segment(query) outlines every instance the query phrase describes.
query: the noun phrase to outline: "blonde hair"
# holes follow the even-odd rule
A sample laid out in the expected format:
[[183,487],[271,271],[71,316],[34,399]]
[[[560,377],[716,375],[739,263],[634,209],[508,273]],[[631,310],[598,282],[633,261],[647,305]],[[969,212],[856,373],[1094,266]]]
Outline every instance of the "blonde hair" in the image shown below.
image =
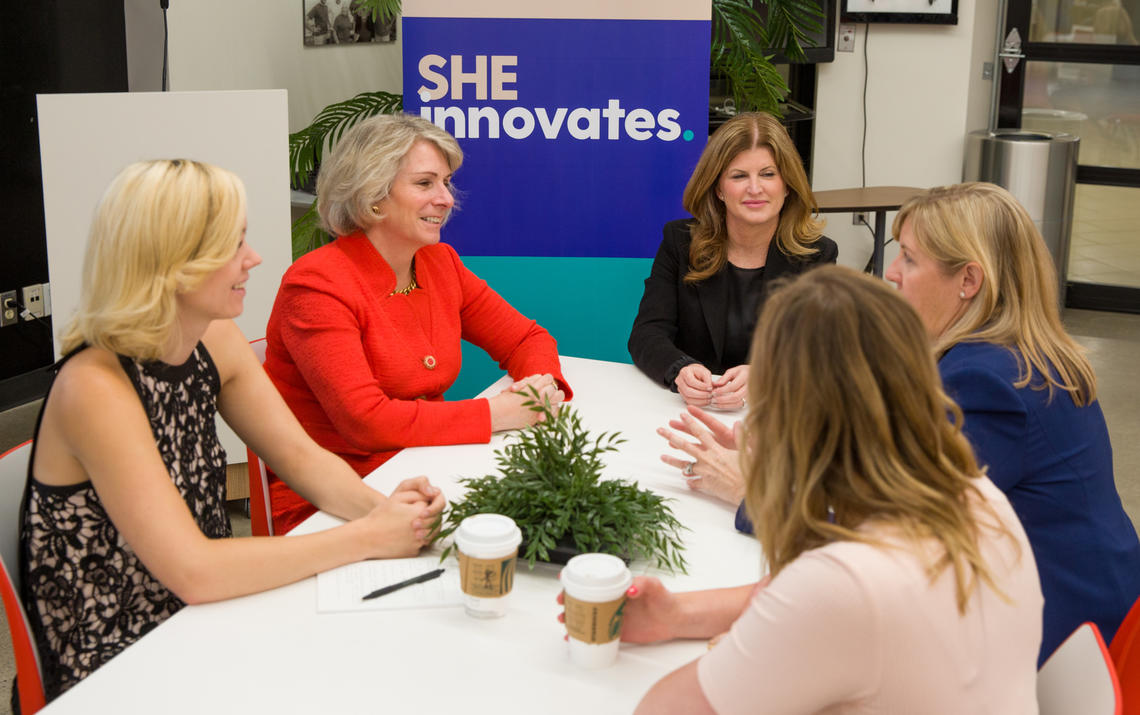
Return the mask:
[[75,315],[62,338],[62,350],[66,354],[86,344],[142,360],[158,359],[177,329],[177,294],[191,290],[235,255],[242,237],[246,210],[245,189],[240,179],[229,171],[197,161],[174,159],[138,162],[123,169],[111,183],[97,206],[85,255],[80,302]]
[[417,141],[428,141],[441,151],[453,173],[462,165],[463,155],[457,142],[450,134],[423,118],[407,114],[377,115],[359,123],[344,134],[322,163],[317,180],[317,207],[323,229],[337,235],[347,235],[364,229],[379,218],[371,210],[373,206],[387,197],[402,160]]
[[777,169],[789,192],[782,207],[775,239],[780,250],[787,255],[797,257],[812,255],[818,251],[813,245],[822,233],[822,222],[817,219],[818,208],[800,157],[785,128],[771,115],[764,113],[742,113],[725,122],[710,138],[683,193],[683,206],[697,221],[691,228],[690,269],[684,279],[688,284],[705,280],[723,269],[727,261],[727,231],[725,206],[716,191],[719,180],[729,165],[740,153],[758,148],[766,148],[772,153]]
[[972,262],[978,263],[983,275],[982,285],[958,320],[938,337],[934,349],[939,356],[959,342],[990,342],[1015,349],[1021,367],[1016,387],[1028,386],[1035,372],[1042,380],[1034,388],[1067,391],[1076,405],[1087,405],[1096,399],[1096,378],[1084,350],[1066,333],[1060,318],[1057,274],[1041,235],[1027,212],[1007,190],[992,184],[977,182],[932,188],[907,202],[896,216],[892,229],[896,238],[908,219],[918,247],[936,261],[947,275]]
[[906,539],[939,541],[945,552],[927,567],[932,580],[947,567],[953,569],[959,611],[963,611],[979,580],[998,590],[983,559],[974,507],[979,505],[995,518],[986,527],[1010,536],[971,481],[982,475],[970,446],[960,429],[963,414],[944,393],[922,322],[915,311],[888,285],[844,267],[824,266],[775,291],[765,307],[753,339],[745,446],[740,456],[746,482],[746,507],[774,575],[806,551],[834,541],[876,541],[858,528],[869,520],[897,527]]

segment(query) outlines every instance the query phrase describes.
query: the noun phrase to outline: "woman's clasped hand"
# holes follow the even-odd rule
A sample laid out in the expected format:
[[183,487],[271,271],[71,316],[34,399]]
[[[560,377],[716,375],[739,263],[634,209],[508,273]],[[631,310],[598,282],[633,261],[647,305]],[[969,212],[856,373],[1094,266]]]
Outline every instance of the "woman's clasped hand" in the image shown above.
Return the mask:
[[490,398],[492,432],[527,427],[545,419],[544,413],[537,408],[544,403],[549,404],[555,413],[566,397],[553,376],[548,374],[530,376],[514,382],[506,387],[497,395]]
[[387,500],[376,505],[361,521],[371,532],[367,537],[375,550],[371,558],[394,558],[416,556],[424,546],[429,544],[438,528],[438,518],[446,502],[441,490],[430,483],[426,477],[422,476],[402,481],[393,491]]
[[744,407],[747,390],[747,365],[741,365],[730,368],[722,375],[718,376],[712,374],[710,370],[700,363],[691,363],[680,370],[675,381],[677,391],[688,405],[728,410],[735,410]]

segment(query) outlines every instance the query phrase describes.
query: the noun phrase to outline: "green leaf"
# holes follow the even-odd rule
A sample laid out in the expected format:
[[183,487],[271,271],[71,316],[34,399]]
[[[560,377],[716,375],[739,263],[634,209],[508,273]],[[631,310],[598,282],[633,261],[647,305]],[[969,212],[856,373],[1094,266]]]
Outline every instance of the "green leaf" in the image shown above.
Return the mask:
[[738,111],[762,110],[780,116],[780,103],[788,94],[788,86],[771,61],[773,49],[781,51],[794,61],[804,59],[803,45],[809,40],[809,33],[819,31],[823,14],[814,0],[760,0],[763,13],[746,0],[712,0],[713,27],[710,59],[713,71],[727,77]]
[[294,260],[308,252],[330,241],[332,237],[320,226],[320,220],[316,208],[315,200],[307,211],[292,224],[292,255]]
[[293,188],[301,188],[321,158],[326,145],[333,146],[348,128],[371,116],[384,113],[396,113],[402,110],[402,96],[382,91],[361,93],[350,99],[330,105],[321,111],[308,127],[290,135],[289,140],[291,180]]
[[397,17],[401,12],[401,0],[353,0],[351,7],[354,12],[359,8],[370,9],[372,14],[373,21],[382,20],[386,22],[393,18]]

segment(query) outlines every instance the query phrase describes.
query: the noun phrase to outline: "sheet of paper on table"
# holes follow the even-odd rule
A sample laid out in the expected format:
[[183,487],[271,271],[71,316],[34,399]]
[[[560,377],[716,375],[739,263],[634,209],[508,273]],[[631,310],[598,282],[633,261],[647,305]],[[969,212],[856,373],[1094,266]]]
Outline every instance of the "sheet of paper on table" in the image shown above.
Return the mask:
[[[370,560],[347,565],[317,575],[317,612],[322,613],[420,608],[455,607],[462,605],[458,564],[451,558],[441,564],[437,554],[428,554],[414,558]],[[361,600],[364,595],[383,587],[409,579],[438,568],[445,568],[444,573],[436,579],[408,586],[392,593],[368,600]]]

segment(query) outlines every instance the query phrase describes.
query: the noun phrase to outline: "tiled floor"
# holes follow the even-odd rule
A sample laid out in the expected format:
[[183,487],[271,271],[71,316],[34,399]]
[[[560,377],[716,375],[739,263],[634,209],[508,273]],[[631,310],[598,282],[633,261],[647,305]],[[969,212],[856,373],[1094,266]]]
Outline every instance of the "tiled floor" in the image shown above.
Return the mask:
[[1074,207],[1074,224],[1070,248],[1068,279],[1075,281],[1121,286],[1140,287],[1140,189],[1124,187],[1078,185]]
[[[1134,315],[1070,310],[1065,313],[1065,322],[1069,330],[1088,350],[1099,380],[1100,400],[1105,413],[1113,444],[1116,481],[1125,507],[1134,523],[1140,523],[1140,402],[1140,384],[1137,367],[1140,362],[1140,315]],[[33,404],[0,413],[0,452],[29,438],[39,404]],[[8,691],[14,672],[9,636],[6,625],[0,633],[0,715],[8,714]],[[249,521],[237,508],[230,510],[236,534],[249,534]]]

